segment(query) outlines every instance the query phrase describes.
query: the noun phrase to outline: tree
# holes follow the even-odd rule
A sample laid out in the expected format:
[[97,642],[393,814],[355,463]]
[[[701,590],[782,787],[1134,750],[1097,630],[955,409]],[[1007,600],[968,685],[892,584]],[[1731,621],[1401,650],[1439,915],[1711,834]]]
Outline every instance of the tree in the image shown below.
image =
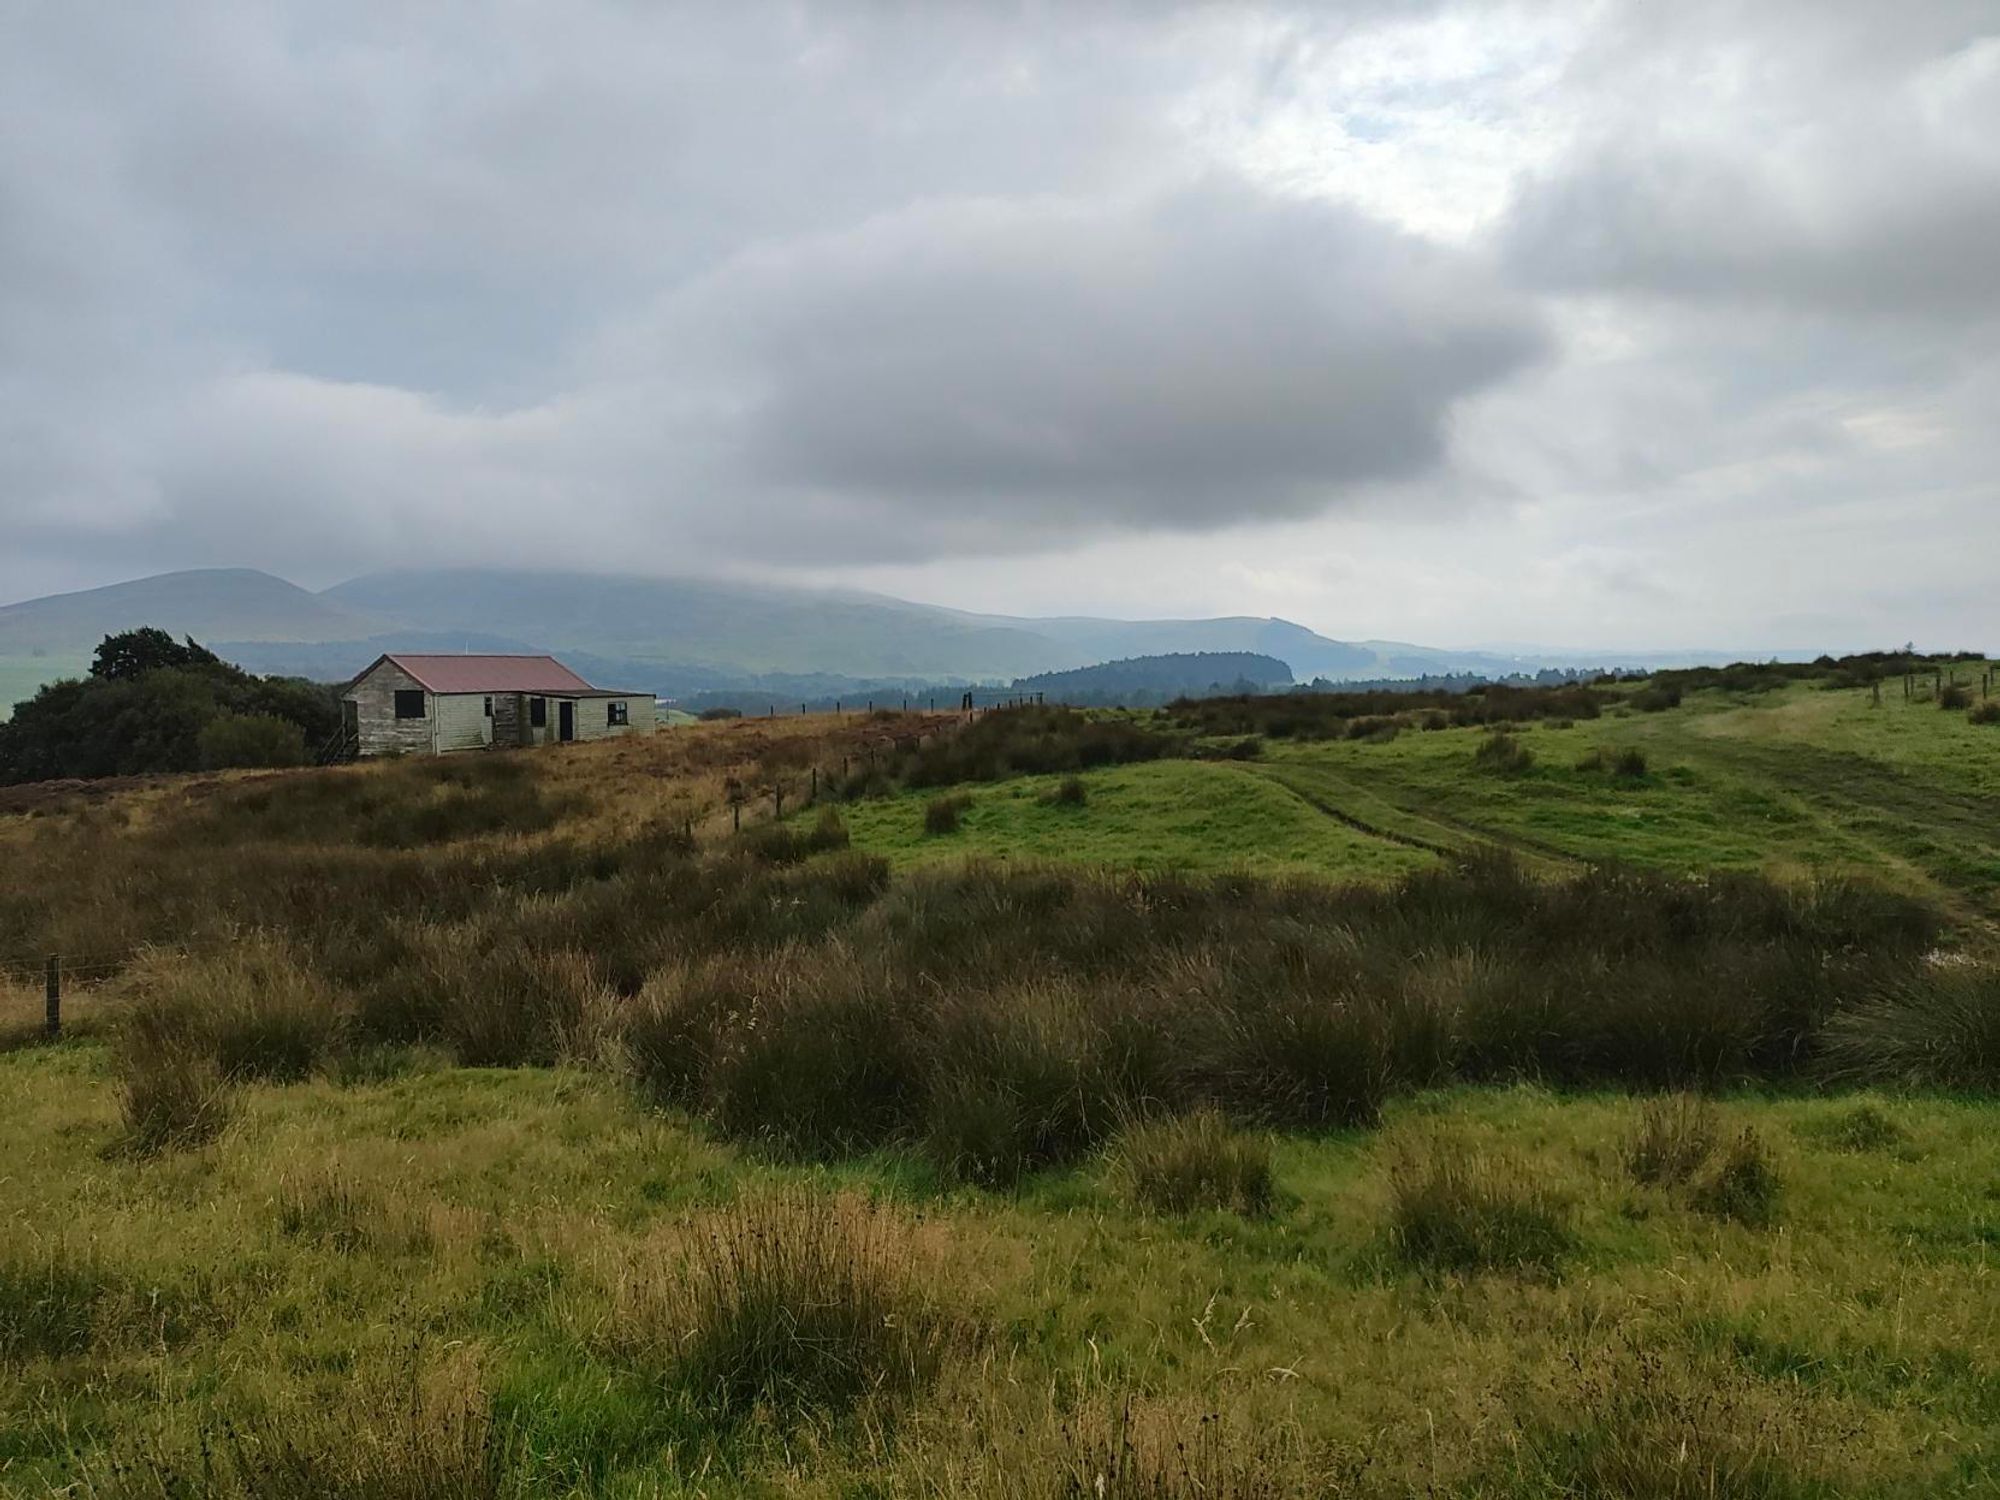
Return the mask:
[[107,636],[96,649],[90,674],[94,678],[116,680],[135,679],[149,672],[167,668],[220,667],[225,665],[214,654],[187,637],[179,644],[165,631],[155,627],[142,628]]

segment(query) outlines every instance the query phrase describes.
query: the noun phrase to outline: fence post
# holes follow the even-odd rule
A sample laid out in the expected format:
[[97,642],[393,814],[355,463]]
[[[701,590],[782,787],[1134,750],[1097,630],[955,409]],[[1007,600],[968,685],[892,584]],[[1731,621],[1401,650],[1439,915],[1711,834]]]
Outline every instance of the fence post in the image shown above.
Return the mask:
[[61,1029],[61,961],[59,956],[51,954],[47,959],[45,982],[45,998],[46,1002],[45,1025],[47,1036],[52,1039],[59,1037]]
[[774,818],[778,821],[782,821],[782,788],[774,786],[773,790],[774,806]]
[[733,800],[731,804],[732,814],[732,832],[740,832],[740,813],[741,803]]
[[816,802],[818,793],[819,781],[819,771],[816,764],[811,769],[810,794],[809,800]]

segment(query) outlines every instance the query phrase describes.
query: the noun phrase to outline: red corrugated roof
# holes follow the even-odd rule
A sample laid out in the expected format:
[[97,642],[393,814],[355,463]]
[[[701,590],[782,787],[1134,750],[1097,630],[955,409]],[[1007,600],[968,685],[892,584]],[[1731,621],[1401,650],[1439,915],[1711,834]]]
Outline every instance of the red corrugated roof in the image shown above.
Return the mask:
[[432,692],[441,694],[513,692],[562,695],[592,691],[589,683],[548,655],[395,654],[385,656]]

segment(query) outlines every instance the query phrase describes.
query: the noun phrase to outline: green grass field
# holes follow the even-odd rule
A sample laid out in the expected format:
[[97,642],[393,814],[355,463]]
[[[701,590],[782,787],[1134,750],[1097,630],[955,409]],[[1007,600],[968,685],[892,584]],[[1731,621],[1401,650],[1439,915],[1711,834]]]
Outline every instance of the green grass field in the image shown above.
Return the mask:
[[[211,1149],[163,1162],[119,1156],[116,1084],[95,1044],[0,1057],[11,1141],[0,1242],[0,1319],[18,1331],[0,1353],[0,1485],[16,1495],[74,1482],[71,1450],[178,1455],[183,1476],[202,1472],[189,1435],[226,1412],[251,1443],[453,1446],[436,1393],[447,1380],[473,1380],[479,1432],[504,1429],[515,1446],[501,1494],[1066,1493],[1048,1478],[1089,1413],[1135,1404],[1192,1441],[1212,1413],[1271,1445],[1257,1464],[1281,1494],[1308,1449],[1351,1483],[1331,1494],[1976,1495],[2000,1486],[2000,1383],[1991,1262],[2000,1237],[2000,1145],[1990,1105],[1944,1099],[1733,1100],[1720,1108],[1725,1133],[1753,1127],[1769,1145],[1782,1183],[1772,1225],[1743,1225],[1628,1178],[1618,1155],[1639,1111],[1631,1099],[1491,1088],[1421,1096],[1396,1107],[1378,1131],[1279,1141],[1271,1214],[1158,1217],[1135,1208],[1107,1163],[1040,1175],[1015,1196],[953,1189],[915,1160],[877,1156],[830,1172],[763,1163],[582,1073],[436,1069],[386,1081],[251,1088],[238,1123]],[[633,1268],[665,1255],[677,1228],[746,1194],[800,1187],[869,1193],[940,1238],[953,1293],[986,1330],[940,1377],[940,1395],[893,1429],[703,1423],[605,1332]],[[1558,1200],[1563,1251],[1545,1273],[1430,1279],[1389,1252],[1389,1172],[1399,1153],[1439,1144],[1460,1157],[1514,1161]],[[1623,1473],[1631,1489],[1583,1487]]]
[[[0,1495],[112,1497],[712,1497],[716,1500],[1909,1500],[2000,1495],[2000,945],[2000,733],[1889,685],[1878,708],[1867,690],[1692,693],[1679,709],[1513,727],[1531,760],[1489,770],[1475,727],[1265,744],[1256,758],[1144,760],[1083,771],[1080,803],[1050,774],[895,790],[816,811],[796,812],[808,768],[891,764],[880,722],[735,723],[517,755],[151,781],[90,800],[58,787],[0,812]],[[66,1039],[43,1042],[34,960],[72,955]],[[928,806],[965,798],[955,831],[926,832]],[[786,828],[766,827],[771,782],[790,787]]]
[[937,794],[915,792],[851,804],[841,810],[857,847],[886,856],[898,868],[964,857],[1070,861],[1140,869],[1249,870],[1264,873],[1337,873],[1355,878],[1390,877],[1427,862],[1425,853],[1359,832],[1324,814],[1281,783],[1230,763],[1163,761],[1104,769],[1083,776],[1088,798],[1081,806],[1060,805],[1050,798],[1061,777],[1027,777],[962,790],[968,801],[957,833],[936,836],[924,832],[924,810]]
[[[1063,808],[1042,800],[1057,778],[1025,778],[963,789],[970,801],[956,835],[925,835],[922,816],[932,794],[908,792],[843,808],[857,846],[885,855],[899,868],[972,856],[1211,871],[1308,872],[1360,880],[1395,875],[1445,852],[1497,844],[1550,871],[1584,860],[1617,860],[1669,870],[1740,869],[1778,873],[1857,872],[1987,918],[2000,902],[2000,726],[1975,725],[1927,699],[1906,703],[1892,682],[1876,707],[1867,688],[1829,691],[1805,684],[1754,696],[1702,691],[1666,714],[1616,708],[1598,720],[1515,729],[1535,760],[1522,774],[1493,774],[1473,761],[1485,730],[1406,731],[1389,741],[1270,742],[1260,761],[1153,762],[1086,773],[1087,805]],[[1595,751],[1642,750],[1646,773],[1629,778],[1577,766]]]

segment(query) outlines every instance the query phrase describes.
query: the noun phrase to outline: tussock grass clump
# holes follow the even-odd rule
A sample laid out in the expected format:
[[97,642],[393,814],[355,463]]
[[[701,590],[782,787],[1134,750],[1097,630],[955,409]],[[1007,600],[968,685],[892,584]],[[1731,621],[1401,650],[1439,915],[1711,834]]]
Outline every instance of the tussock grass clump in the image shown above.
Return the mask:
[[1393,1156],[1389,1168],[1389,1243],[1394,1256],[1406,1266],[1433,1275],[1503,1271],[1552,1276],[1576,1248],[1568,1204],[1516,1159],[1477,1153],[1463,1143],[1433,1137]]
[[1584,772],[1601,772],[1623,780],[1640,780],[1647,775],[1649,767],[1648,757],[1643,749],[1633,746],[1620,747],[1599,747],[1578,760],[1577,769]]
[[2000,700],[1987,700],[1972,708],[1968,716],[1969,722],[1975,725],[1982,726],[2000,725]]
[[1836,1079],[1911,1088],[1954,1088],[1984,1090],[2000,1089],[2000,968],[1971,964],[1931,965],[1926,972],[1886,986],[1870,997],[1835,1011],[1825,1024],[1826,1071]]
[[1532,767],[1535,759],[1532,751],[1515,736],[1503,730],[1497,730],[1484,737],[1473,755],[1473,763],[1480,769],[1497,774],[1510,775],[1523,773]]
[[293,1399],[251,1416],[219,1419],[205,1426],[192,1446],[147,1433],[121,1442],[106,1461],[85,1465],[83,1493],[106,1500],[166,1500],[181,1496],[220,1500],[322,1500],[330,1495],[366,1500],[495,1500],[518,1491],[519,1443],[507,1425],[496,1419],[474,1356],[463,1350],[453,1359],[426,1365],[413,1347],[391,1369],[367,1371],[345,1398],[331,1402]]
[[1135,1123],[1119,1134],[1112,1147],[1114,1174],[1128,1196],[1146,1210],[1163,1215],[1182,1215],[1215,1209],[1256,1217],[1270,1212],[1276,1191],[1268,1140],[1234,1129],[1218,1111],[1205,1108],[1185,1116]]
[[314,1072],[336,1051],[348,1026],[349,1006],[290,943],[255,934],[210,954],[186,958],[157,954],[148,957],[132,976],[137,999],[126,1024],[135,1032],[135,1045],[187,1050],[208,1056],[224,1078],[296,1081]]
[[1937,706],[1943,711],[1963,711],[1971,709],[1974,703],[1974,697],[1971,688],[1961,684],[1947,684],[1936,695]]
[[120,1048],[121,1098],[126,1148],[143,1156],[202,1145],[218,1136],[233,1117],[235,1104],[229,1085],[212,1056],[181,1043],[154,1044],[128,1034]]
[[932,1230],[854,1196],[829,1197],[801,1190],[749,1199],[689,1228],[678,1252],[631,1265],[612,1288],[613,1316],[602,1335],[611,1355],[671,1385],[711,1418],[732,1422],[762,1411],[782,1418],[846,1412],[866,1400],[895,1402],[925,1388],[950,1356],[973,1343],[974,1329]]
[[1085,805],[1088,799],[1088,788],[1084,780],[1077,776],[1067,776],[1043,793],[1041,800],[1047,805],[1061,807],[1079,807]]
[[1641,1107],[1638,1125],[1623,1147],[1622,1158],[1628,1174],[1639,1183],[1651,1186],[1674,1186],[1690,1181],[1713,1156],[1719,1139],[1719,1127],[1714,1106],[1698,1096],[1679,1094],[1645,1102]]
[[1754,1227],[1766,1227],[1775,1219],[1782,1182],[1761,1137],[1751,1128],[1746,1128],[1725,1148],[1707,1173],[1690,1187],[1689,1203],[1701,1212]]
[[809,827],[801,828],[796,825],[774,821],[755,825],[741,836],[742,845],[752,858],[769,865],[795,864],[814,855],[848,849],[850,840],[848,829],[836,810],[828,806]]
[[1873,1104],[1864,1103],[1849,1108],[1826,1120],[1818,1122],[1804,1132],[1817,1140],[1836,1149],[1858,1153],[1890,1150],[1905,1141],[1905,1131],[1891,1116]]
[[62,1357],[88,1350],[97,1335],[101,1306],[110,1290],[103,1275],[93,1264],[72,1262],[57,1245],[28,1251],[13,1249],[0,1252],[0,1361]]
[[1358,1466],[1308,1442],[1295,1419],[1257,1422],[1242,1412],[1156,1398],[1095,1399],[1065,1410],[1054,1406],[1026,1421],[991,1422],[974,1442],[965,1437],[914,1441],[912,1495],[955,1500],[1335,1500],[1362,1493]]
[[1802,1496],[1848,1492],[1826,1488],[1823,1481],[1843,1434],[1825,1410],[1812,1408],[1795,1385],[1759,1381],[1730,1366],[1677,1364],[1657,1349],[1629,1346],[1575,1352],[1570,1362],[1575,1388],[1564,1397],[1567,1416],[1529,1424],[1523,1449],[1530,1493],[1646,1500],[1799,1500]]
[[934,836],[954,834],[960,829],[963,812],[971,805],[971,799],[963,795],[948,795],[931,799],[926,805],[923,820],[925,833]]
[[347,1171],[332,1167],[291,1176],[281,1183],[276,1205],[276,1225],[283,1236],[345,1254],[421,1254],[432,1247],[430,1227],[407,1212],[398,1213],[383,1196]]

